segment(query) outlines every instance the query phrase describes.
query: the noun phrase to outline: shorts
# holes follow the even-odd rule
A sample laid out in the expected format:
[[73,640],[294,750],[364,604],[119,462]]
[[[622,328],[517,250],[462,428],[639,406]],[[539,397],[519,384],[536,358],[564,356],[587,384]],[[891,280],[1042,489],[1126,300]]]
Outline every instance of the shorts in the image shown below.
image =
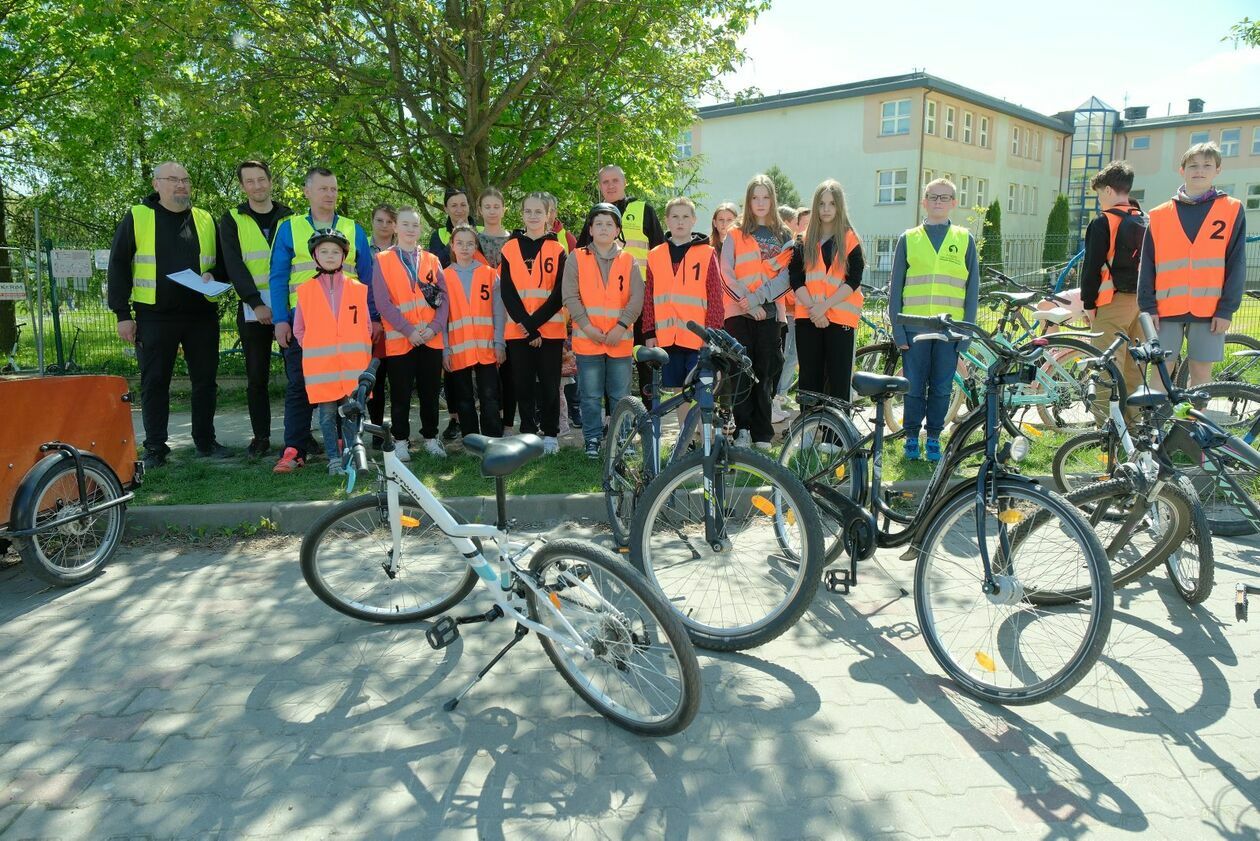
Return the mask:
[[1186,356],[1191,361],[1205,363],[1223,362],[1224,352],[1225,333],[1213,334],[1210,330],[1210,322],[1188,321],[1174,321],[1161,319],[1158,335],[1162,348],[1166,351],[1173,350],[1180,356],[1184,340],[1188,345]]
[[696,365],[698,360],[698,350],[678,346],[666,348],[670,360],[662,367],[662,377],[661,384],[663,388],[681,388],[687,376]]

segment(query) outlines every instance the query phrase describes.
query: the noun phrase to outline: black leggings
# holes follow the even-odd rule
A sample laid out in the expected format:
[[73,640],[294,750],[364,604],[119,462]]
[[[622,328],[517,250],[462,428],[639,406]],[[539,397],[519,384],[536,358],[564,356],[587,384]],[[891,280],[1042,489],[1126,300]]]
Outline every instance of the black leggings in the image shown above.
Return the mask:
[[391,433],[397,440],[406,441],[410,438],[410,409],[412,394],[418,394],[420,407],[421,437],[431,439],[436,438],[438,433],[439,394],[442,374],[442,350],[421,345],[413,348],[405,354],[389,357],[387,372],[389,384],[391,411]]
[[559,434],[560,374],[564,339],[542,339],[541,347],[530,347],[526,339],[506,341],[507,354],[521,421],[518,431],[522,433],[538,433],[541,426],[541,434],[546,437],[555,437]]
[[797,319],[795,324],[796,332],[796,343],[799,371],[798,389],[822,393],[843,399],[849,399],[855,352],[855,331],[851,328],[830,323],[824,328],[818,328],[809,319]]
[[491,364],[478,364],[453,372],[447,372],[446,377],[448,401],[454,399],[454,410],[459,419],[461,432],[465,435],[479,433],[494,437],[502,437],[503,427],[499,401],[499,377],[498,366]]
[[735,393],[745,395],[733,408],[737,430],[749,430],[754,443],[769,443],[775,435],[771,421],[771,395],[775,386],[774,372],[782,368],[782,355],[780,347],[780,326],[777,320],[770,318],[759,321],[747,316],[735,316],[725,321],[725,330],[744,346],[752,364],[753,372],[758,381],[749,387],[748,377],[742,375],[735,385]]

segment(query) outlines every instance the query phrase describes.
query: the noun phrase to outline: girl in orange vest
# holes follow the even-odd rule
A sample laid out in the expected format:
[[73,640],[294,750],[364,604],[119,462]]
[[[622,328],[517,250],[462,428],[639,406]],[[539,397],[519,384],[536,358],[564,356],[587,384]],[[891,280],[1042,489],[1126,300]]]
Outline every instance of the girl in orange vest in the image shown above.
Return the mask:
[[386,371],[391,399],[391,431],[396,440],[395,454],[403,461],[409,460],[410,408],[412,393],[419,393],[421,432],[426,453],[445,458],[446,452],[438,438],[438,400],[442,371],[442,338],[450,309],[446,299],[444,272],[436,256],[418,247],[422,221],[414,208],[404,207],[397,211],[395,245],[375,255],[373,290],[385,326],[384,341],[388,364]]
[[[355,390],[359,376],[369,365],[371,358],[371,330],[366,286],[345,276],[342,268],[349,251],[349,243],[344,234],[332,227],[314,232],[306,245],[317,266],[316,277],[298,287],[298,306],[295,310],[293,334],[302,350],[302,364],[307,400],[319,408],[319,420],[328,461],[329,475],[344,475],[339,438],[344,442],[349,425],[342,426],[337,410],[337,403]],[[303,461],[294,450],[289,460],[300,467]]]
[[476,230],[468,225],[456,225],[451,234],[452,264],[444,271],[449,310],[444,339],[444,366],[447,373],[447,394],[463,435],[482,433],[496,438],[503,433],[498,384],[498,366],[506,357],[502,342],[503,324],[497,273],[485,263],[476,260],[478,242]]
[[[692,232],[696,222],[695,205],[689,198],[679,197],[671,200],[665,207],[665,221],[670,239],[649,251],[646,275],[642,327],[646,346],[665,348],[669,355],[669,363],[662,369],[662,389],[681,389],[687,375],[696,365],[702,340],[686,327],[686,322],[693,321],[706,327],[721,328],[724,322],[724,311],[722,279],[715,251],[704,234]],[[685,422],[690,403],[679,407],[679,427]]]
[[598,459],[603,435],[603,403],[606,396],[610,407],[630,392],[631,378],[632,327],[642,311],[644,288],[640,270],[633,257],[622,250],[620,211],[612,203],[598,203],[586,217],[592,240],[589,245],[575,250],[566,265],[563,277],[563,300],[573,319],[573,349],[577,357],[583,433],[588,458]]
[[566,335],[565,321],[562,312],[562,286],[560,282],[564,270],[566,255],[555,234],[547,232],[548,212],[544,194],[536,192],[528,195],[522,204],[523,231],[516,231],[502,247],[499,268],[500,292],[506,317],[504,336],[508,361],[521,416],[520,433],[537,433],[541,425],[545,452],[551,454],[558,451],[561,358]]
[[731,228],[722,247],[721,262],[728,293],[725,302],[725,329],[743,344],[752,363],[757,382],[750,385],[746,380],[735,385],[735,394],[742,396],[734,408],[737,444],[768,450],[774,433],[771,417],[771,397],[775,384],[775,375],[782,363],[780,324],[787,320],[781,298],[788,288],[786,261],[791,252],[792,233],[779,218],[775,186],[767,176],[758,173],[747,185],[742,217],[737,225]]
[[829,179],[820,184],[814,193],[809,221],[804,237],[796,241],[789,264],[791,284],[796,296],[795,317],[796,347],[799,364],[799,388],[845,399],[849,397],[855,349],[855,334],[863,302],[860,286],[865,264],[860,240],[849,222],[843,190],[839,183]]

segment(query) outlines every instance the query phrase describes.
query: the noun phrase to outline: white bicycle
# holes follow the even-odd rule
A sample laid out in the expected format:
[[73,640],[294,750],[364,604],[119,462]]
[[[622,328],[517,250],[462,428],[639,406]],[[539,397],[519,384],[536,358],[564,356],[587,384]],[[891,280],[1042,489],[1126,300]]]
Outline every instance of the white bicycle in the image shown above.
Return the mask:
[[[419,621],[439,616],[425,632],[430,646],[440,650],[459,638],[461,626],[509,617],[517,623],[511,640],[444,709],[451,710],[530,631],[536,632],[548,657],[578,695],[613,723],[639,734],[665,736],[684,730],[695,716],[701,696],[701,678],[692,643],[669,603],[635,570],[596,544],[572,539],[511,541],[508,536],[505,477],[543,454],[542,440],[532,434],[499,439],[474,434],[464,438],[464,447],[482,457],[482,475],[496,479],[497,525],[471,524],[440,502],[396,455],[389,425],[365,424],[365,399],[375,381],[375,359],[339,410],[351,429],[345,433],[348,489],[369,466],[362,437],[365,432],[383,440],[378,492],[349,498],[325,514],[305,535],[301,550],[302,575],[316,595],[334,609],[361,620],[386,623]],[[458,617],[440,616],[468,597],[479,578],[495,601],[486,613]],[[483,553],[482,540],[495,544],[498,569]]]

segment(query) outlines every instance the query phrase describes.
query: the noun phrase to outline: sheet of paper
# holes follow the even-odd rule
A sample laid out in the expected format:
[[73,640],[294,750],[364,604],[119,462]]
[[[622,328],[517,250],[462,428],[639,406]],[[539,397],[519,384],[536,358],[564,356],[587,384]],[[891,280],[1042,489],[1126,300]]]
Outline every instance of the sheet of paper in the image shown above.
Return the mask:
[[167,274],[169,279],[197,292],[211,297],[215,297],[230,289],[230,284],[214,281],[205,281],[198,273],[186,269],[179,272]]
[[257,317],[253,309],[250,305],[242,303],[244,322],[257,322]]

